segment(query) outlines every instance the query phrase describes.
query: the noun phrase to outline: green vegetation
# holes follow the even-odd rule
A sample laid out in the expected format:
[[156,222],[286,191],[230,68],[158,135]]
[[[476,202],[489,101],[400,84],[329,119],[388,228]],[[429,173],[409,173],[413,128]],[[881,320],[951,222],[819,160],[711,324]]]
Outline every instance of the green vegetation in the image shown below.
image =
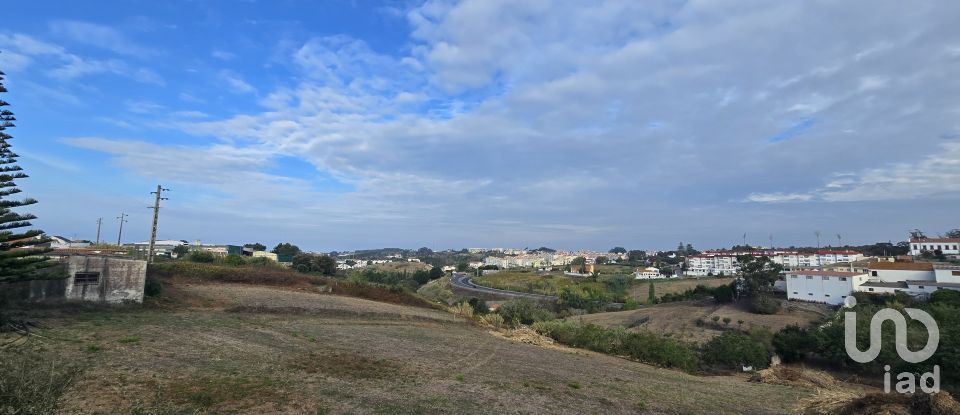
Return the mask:
[[748,366],[758,369],[769,367],[771,358],[773,354],[773,347],[771,343],[772,335],[769,331],[762,329],[754,329],[747,334],[736,331],[726,331],[719,336],[712,339],[702,346],[701,354],[704,364],[713,367],[730,370],[738,370],[741,365]]
[[676,368],[689,372],[696,372],[700,365],[698,354],[694,345],[667,338],[648,332],[632,332],[622,329],[608,329],[595,325],[555,320],[533,324],[533,328],[538,332],[568,346],[583,348],[607,354],[627,356],[643,362],[660,366]]
[[327,255],[319,255],[303,253],[298,253],[293,256],[292,261],[292,268],[300,272],[309,273],[317,273],[325,275],[335,275],[337,271],[337,264],[335,259]]
[[524,324],[529,325],[535,323],[554,319],[554,315],[539,304],[527,298],[518,298],[506,302],[501,305],[498,310],[498,314],[502,316],[505,322],[513,326],[520,324]]
[[200,250],[196,251],[189,252],[188,258],[190,261],[198,263],[213,263],[216,259],[214,255],[210,252]]
[[412,291],[416,291],[422,286],[434,280],[441,278],[445,275],[439,267],[434,267],[428,270],[421,269],[411,272],[405,270],[399,271],[389,271],[371,268],[367,268],[355,271],[350,274],[350,279],[356,281],[361,281],[399,287]]
[[[35,215],[17,213],[13,209],[38,203],[34,198],[10,199],[10,196],[21,192],[14,180],[28,177],[17,164],[18,155],[13,152],[8,141],[14,138],[5,131],[15,126],[12,122],[16,120],[13,113],[5,108],[9,104],[0,98],[0,284],[37,279],[42,270],[53,264],[42,255],[50,249],[15,249],[38,243],[34,238],[43,234],[40,230],[13,231],[18,229],[31,227],[30,220],[35,219]],[[0,93],[8,92],[2,83],[4,73],[0,71]]]
[[284,256],[294,256],[302,252],[299,247],[295,245],[288,243],[280,243],[274,247],[271,251],[273,253]]
[[56,357],[25,350],[4,351],[0,360],[0,414],[46,414],[57,413],[60,398],[81,372],[78,366],[63,361]]

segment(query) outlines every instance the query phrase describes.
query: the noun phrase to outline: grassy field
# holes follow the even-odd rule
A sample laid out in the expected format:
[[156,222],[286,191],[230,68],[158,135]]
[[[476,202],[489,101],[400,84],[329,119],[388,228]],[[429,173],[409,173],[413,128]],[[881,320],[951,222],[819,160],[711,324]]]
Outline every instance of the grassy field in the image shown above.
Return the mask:
[[533,271],[517,271],[509,270],[474,278],[474,282],[479,285],[500,289],[533,293],[547,295],[557,295],[565,288],[579,286],[591,286],[598,289],[605,289],[603,282],[595,282],[588,279],[569,277],[560,272],[553,272],[545,273]]
[[[720,334],[727,325],[723,323],[722,318],[730,318],[730,328],[748,328],[752,326],[763,327],[775,332],[790,324],[805,326],[824,317],[829,312],[825,306],[815,304],[793,303],[783,309],[779,314],[771,315],[753,314],[736,304],[717,305],[711,300],[666,303],[648,306],[635,310],[584,315],[569,318],[606,327],[622,327],[634,330],[646,330],[684,340],[699,343],[703,343]],[[713,317],[719,317],[718,322],[713,322]]]
[[[618,413],[765,414],[790,413],[798,400],[813,393],[810,389],[747,382],[746,377],[699,377],[590,352],[557,347],[545,348],[495,336],[440,311],[327,294],[317,287],[289,288],[174,280],[165,282],[162,299],[144,307],[116,308],[93,307],[67,308],[31,307],[17,316],[37,322],[39,335],[0,350],[0,360],[13,361],[34,352],[51,364],[78,368],[80,372],[61,399],[60,414],[169,413]],[[12,333],[0,334],[0,345],[15,339]]]
[[[558,295],[564,288],[578,285],[582,287],[589,286],[599,289],[606,289],[603,281],[613,275],[624,275],[611,272],[604,273],[604,267],[609,271],[623,266],[611,265],[602,265],[597,280],[570,277],[558,272],[545,273],[532,271],[521,271],[509,270],[474,278],[474,282],[480,285],[501,289],[549,295]],[[652,280],[655,288],[655,297],[660,297],[669,293],[679,293],[701,285],[712,287],[729,284],[734,278],[705,278],[697,279],[671,278],[669,279]],[[648,303],[650,280],[632,280],[627,293],[640,303]]]

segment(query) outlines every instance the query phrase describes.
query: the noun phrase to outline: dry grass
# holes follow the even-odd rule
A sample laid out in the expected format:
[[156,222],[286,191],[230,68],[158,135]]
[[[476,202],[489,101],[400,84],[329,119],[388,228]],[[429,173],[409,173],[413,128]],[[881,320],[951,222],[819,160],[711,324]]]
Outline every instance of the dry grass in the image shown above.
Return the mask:
[[[659,298],[667,294],[677,294],[694,288],[698,285],[702,285],[712,288],[722,285],[729,285],[733,280],[733,278],[702,278],[698,279],[682,278],[670,278],[672,279],[653,280],[655,293],[655,297]],[[640,280],[630,287],[629,292],[631,296],[641,303],[647,303],[649,298],[649,281]]]
[[[190,284],[177,287],[192,297],[194,306],[140,309],[97,310],[81,313],[47,311],[41,319],[46,349],[66,360],[87,366],[85,371],[66,392],[59,414],[127,413],[498,413],[711,414],[716,413],[787,414],[811,389],[747,382],[741,377],[699,377],[590,352],[556,347],[547,348],[525,342],[522,332],[505,339],[490,335],[485,329],[461,323],[449,313],[313,292],[236,284]],[[224,312],[225,308],[259,306],[314,310],[306,313]],[[395,314],[396,318],[371,317],[368,312]],[[325,315],[315,310],[337,310],[338,315]],[[122,343],[117,340],[138,337],[138,342]],[[0,334],[0,342],[10,335]]]

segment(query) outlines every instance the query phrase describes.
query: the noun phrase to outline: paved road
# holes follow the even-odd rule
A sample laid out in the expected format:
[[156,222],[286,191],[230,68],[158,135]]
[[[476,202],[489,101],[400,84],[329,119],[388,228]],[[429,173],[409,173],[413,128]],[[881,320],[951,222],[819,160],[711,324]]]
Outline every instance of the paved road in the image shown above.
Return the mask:
[[552,296],[513,291],[491,288],[478,285],[472,282],[472,278],[469,274],[457,273],[453,273],[451,280],[451,284],[456,287],[465,290],[510,298],[523,297],[539,301],[557,302],[558,297]]

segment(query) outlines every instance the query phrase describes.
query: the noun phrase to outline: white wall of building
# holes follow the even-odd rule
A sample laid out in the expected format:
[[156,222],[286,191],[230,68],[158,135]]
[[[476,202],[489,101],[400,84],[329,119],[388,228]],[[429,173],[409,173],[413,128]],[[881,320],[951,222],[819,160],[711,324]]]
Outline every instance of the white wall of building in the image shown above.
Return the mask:
[[867,274],[819,271],[798,271],[786,273],[787,299],[805,301],[818,302],[836,305],[842,304],[846,297],[850,295],[858,285],[867,280]]

